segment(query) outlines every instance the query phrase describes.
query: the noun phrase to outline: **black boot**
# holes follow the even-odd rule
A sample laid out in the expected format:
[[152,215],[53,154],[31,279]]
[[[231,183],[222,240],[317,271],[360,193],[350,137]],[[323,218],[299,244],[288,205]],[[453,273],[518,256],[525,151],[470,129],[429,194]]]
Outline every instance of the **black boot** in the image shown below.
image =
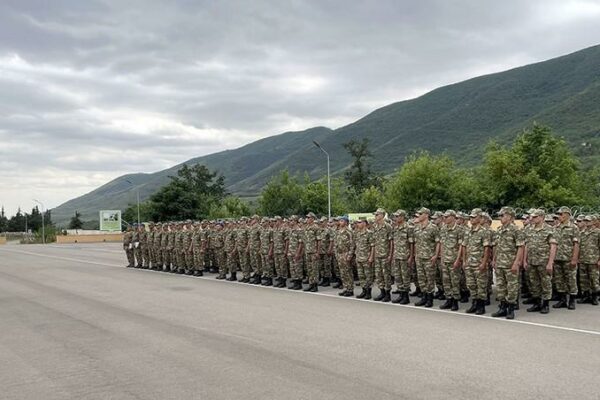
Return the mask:
[[432,293],[428,293],[425,295],[426,301],[425,306],[426,308],[430,308],[433,306],[434,294]]
[[451,311],[458,311],[459,309],[459,300],[455,299],[453,299],[452,302]]
[[514,314],[515,306],[514,304],[508,303],[506,307],[506,319],[514,319]]
[[342,285],[339,279],[336,278],[333,280],[332,287],[338,289],[336,288],[341,288],[342,286]]
[[385,289],[380,289],[380,294],[376,297],[372,299],[375,301],[379,301],[383,300],[383,299],[385,296]]
[[575,295],[569,295],[569,299],[567,308],[569,309],[567,310],[574,310],[576,309],[575,300]]
[[305,292],[309,292],[311,290],[312,286],[312,284],[310,284],[305,288],[303,288],[304,293]]
[[266,286],[272,286],[273,284],[273,278],[269,277],[267,278],[265,278],[263,285]]
[[579,304],[582,304],[591,303],[591,297],[589,292],[584,292],[586,293],[583,293],[582,297],[577,300],[578,305]]
[[401,305],[406,305],[410,303],[410,300],[408,291],[404,291],[404,292],[400,294],[403,296],[402,300],[400,302]]
[[300,280],[296,280],[293,287],[292,286],[292,290],[302,290],[302,281]]
[[413,305],[417,306],[424,306],[427,304],[428,298],[427,293],[422,293],[422,296],[420,300]]
[[479,301],[478,299],[478,306],[475,313],[477,315],[482,315],[486,313],[485,307],[486,303],[486,300],[484,300],[480,299]]
[[216,278],[216,279],[221,280],[227,279],[226,278],[226,276],[221,274],[219,274]]
[[372,298],[372,287],[371,289],[370,287],[366,289],[366,294],[364,298],[364,299],[368,300]]
[[[396,299],[392,300],[391,302],[395,304],[400,304],[404,297],[404,292],[402,291],[398,291],[399,295]],[[394,293],[394,291],[391,292]]]
[[472,303],[470,308],[466,310],[466,314],[467,313],[471,314],[476,312],[478,304],[478,300],[477,299],[474,299],[473,301],[472,299]]
[[237,281],[237,277],[236,272],[232,272],[229,278],[226,279],[229,281]]
[[435,297],[437,299],[442,300],[446,300],[446,298],[445,293],[443,289],[439,289]]
[[319,286],[325,287],[329,287],[330,285],[330,278],[325,277],[323,278],[322,279],[320,283],[319,281]]
[[443,310],[449,309],[451,308],[453,304],[453,300],[452,298],[449,298],[446,300],[447,301],[438,307]]
[[391,295],[390,290],[385,289],[384,292],[385,296],[384,297],[381,301],[385,303],[386,302],[390,302],[391,300]]
[[567,308],[567,295],[562,293],[558,295],[559,299],[559,301],[551,307],[556,309],[563,308]]
[[422,291],[421,291],[420,287],[417,286],[414,292],[409,293],[409,296],[413,296],[412,297],[416,296],[420,297],[422,295]]
[[526,309],[527,312],[539,312],[541,309],[541,300],[538,298],[531,298],[532,301],[533,299],[532,306]]
[[309,292],[318,292],[318,284],[314,283],[316,284],[312,284],[309,290]]
[[340,295],[344,297],[350,297],[354,296],[354,293],[352,289],[347,289],[349,290],[344,290]]
[[491,305],[490,296],[490,295],[488,292],[485,302],[484,300],[484,305],[487,306]]
[[202,271],[198,270],[195,270],[194,272],[194,276],[203,276],[203,275]]
[[461,297],[460,302],[463,303],[468,303],[469,301],[469,292],[467,291],[462,291],[461,293]]
[[594,292],[591,296],[591,304],[595,306],[597,306],[599,304],[598,299],[598,295],[595,293]]
[[530,297],[528,298],[522,302],[525,305],[529,305],[536,304],[537,301],[536,298],[532,297]]
[[365,297],[367,293],[367,289],[363,287],[361,293],[356,296],[356,298],[362,299],[365,298]]
[[549,313],[549,300],[543,300],[541,306],[540,313],[545,314]]
[[497,311],[493,313],[492,314],[491,316],[495,318],[508,316],[507,315],[508,310],[507,308],[507,304],[505,301],[501,301],[501,302]]

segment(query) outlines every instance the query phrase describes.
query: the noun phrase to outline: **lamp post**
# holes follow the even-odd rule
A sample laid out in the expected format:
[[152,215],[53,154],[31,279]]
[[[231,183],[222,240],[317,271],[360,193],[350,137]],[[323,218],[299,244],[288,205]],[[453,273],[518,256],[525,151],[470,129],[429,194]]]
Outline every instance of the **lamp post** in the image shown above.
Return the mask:
[[45,244],[45,231],[44,212],[45,208],[42,202],[38,200],[34,199],[32,200],[37,203],[41,206],[42,210],[41,214],[42,218],[42,243]]
[[[139,192],[139,188],[136,187],[137,206],[137,218],[138,226],[140,223],[140,203]],[[133,186],[133,184],[131,181],[127,180],[124,180],[127,182]]]
[[327,175],[328,197],[328,219],[332,218],[331,217],[331,196],[330,175],[330,157],[328,153],[317,141],[313,141],[314,145],[319,148],[322,152],[324,152],[327,158]]

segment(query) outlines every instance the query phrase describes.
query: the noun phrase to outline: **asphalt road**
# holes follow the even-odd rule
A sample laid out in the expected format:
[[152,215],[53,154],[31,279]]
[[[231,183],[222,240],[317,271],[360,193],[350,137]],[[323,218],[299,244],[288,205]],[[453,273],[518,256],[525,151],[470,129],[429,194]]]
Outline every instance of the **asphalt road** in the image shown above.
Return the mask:
[[576,311],[553,310],[546,316],[519,311],[515,321],[473,316],[459,313],[341,298],[331,289],[314,294],[214,280],[214,275],[198,278],[124,268],[125,258],[118,244],[78,245],[58,245],[0,246],[0,399],[337,399],[600,399],[600,308],[581,304]]

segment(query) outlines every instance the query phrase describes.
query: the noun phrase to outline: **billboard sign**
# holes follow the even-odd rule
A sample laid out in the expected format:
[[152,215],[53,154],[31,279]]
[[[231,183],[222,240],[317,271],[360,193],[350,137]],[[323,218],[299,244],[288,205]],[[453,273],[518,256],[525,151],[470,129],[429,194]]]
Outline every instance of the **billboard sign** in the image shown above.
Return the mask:
[[100,210],[100,231],[121,231],[121,210]]

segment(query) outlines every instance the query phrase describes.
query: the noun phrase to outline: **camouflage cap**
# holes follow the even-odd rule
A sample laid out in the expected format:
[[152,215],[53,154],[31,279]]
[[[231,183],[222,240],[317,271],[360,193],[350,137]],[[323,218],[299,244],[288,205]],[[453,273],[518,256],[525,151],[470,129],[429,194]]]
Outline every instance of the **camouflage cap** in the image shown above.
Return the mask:
[[531,217],[543,216],[545,215],[545,211],[542,209],[533,209],[530,213],[529,211],[529,215],[533,216]]
[[469,215],[461,211],[460,210],[457,214],[457,217],[463,219],[468,219],[469,217]]
[[507,214],[512,216],[513,218],[516,214],[515,210],[511,207],[504,206],[506,207],[502,207],[498,213],[499,217],[500,216]]
[[282,217],[280,216],[276,216],[272,219],[275,221],[281,221],[282,219]]
[[315,214],[313,212],[309,212],[306,216],[306,218],[310,218],[315,219],[317,218]]
[[451,216],[456,217],[457,215],[456,211],[452,210],[453,209],[449,209],[445,211],[443,215],[444,217],[448,217]]
[[544,221],[547,222],[553,222],[554,220],[554,215],[552,214],[548,214],[544,217]]
[[[583,221],[587,220],[586,218],[590,217],[591,216],[586,216],[582,214],[581,214],[576,217],[576,221],[580,222]],[[589,220],[591,221],[591,217]]]
[[480,216],[483,214],[483,210],[480,208],[474,208],[471,212],[469,216],[471,217],[475,217]]
[[392,214],[395,217],[405,217],[407,216],[407,212],[405,210],[399,209]]
[[421,207],[416,211],[416,215],[427,214],[429,215],[431,213],[430,209],[429,209],[425,207]]
[[563,206],[559,208],[557,212],[558,214],[567,213],[571,215],[572,215],[571,209],[569,207]]
[[372,214],[376,215],[380,214],[384,215],[386,214],[386,210],[382,208],[377,208],[377,210]]
[[595,221],[595,219],[593,215],[584,215],[586,216],[581,215],[578,217],[578,221],[580,217],[583,217],[582,220],[587,221]]
[[435,211],[432,216],[433,219],[435,219],[439,218],[443,216],[443,213],[439,211]]
[[320,218],[320,222],[327,222],[327,217],[324,216]]
[[535,208],[531,208],[527,210],[525,214],[528,215],[532,215],[536,210]]
[[338,217],[338,221],[345,221],[347,224],[349,221],[349,217],[346,215]]

